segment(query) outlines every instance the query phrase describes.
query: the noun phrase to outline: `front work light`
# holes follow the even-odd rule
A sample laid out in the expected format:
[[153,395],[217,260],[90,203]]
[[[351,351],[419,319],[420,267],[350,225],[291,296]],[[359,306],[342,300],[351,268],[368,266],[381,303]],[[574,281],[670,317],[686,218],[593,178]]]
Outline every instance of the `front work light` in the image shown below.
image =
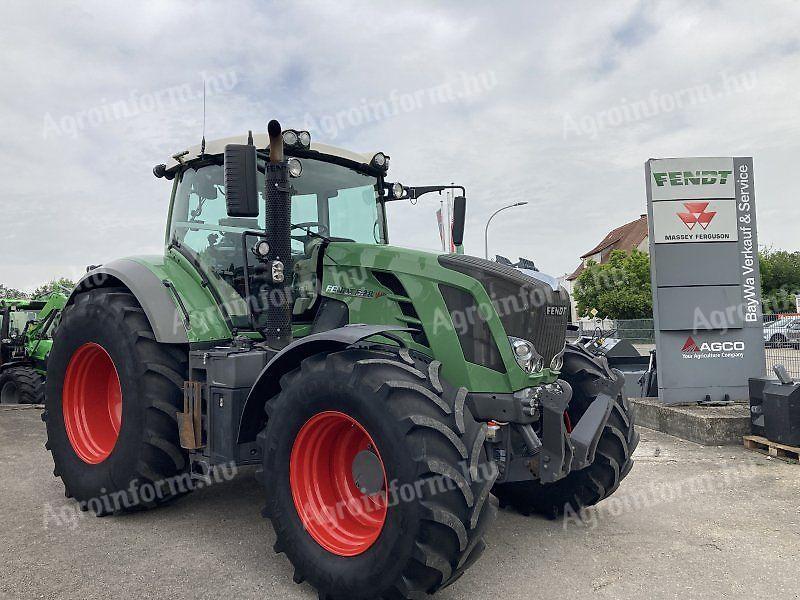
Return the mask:
[[253,254],[257,257],[262,260],[266,258],[268,254],[270,249],[269,245],[267,241],[262,239],[256,242],[252,248]]
[[297,178],[301,176],[303,171],[302,163],[299,159],[295,158],[290,158],[288,162],[288,167],[289,175],[293,178]]
[[386,171],[389,165],[389,157],[382,152],[377,152],[373,157],[371,161],[372,166],[381,170]]
[[298,134],[293,130],[287,130],[283,132],[282,137],[283,141],[286,146],[293,146],[297,145],[298,141]]

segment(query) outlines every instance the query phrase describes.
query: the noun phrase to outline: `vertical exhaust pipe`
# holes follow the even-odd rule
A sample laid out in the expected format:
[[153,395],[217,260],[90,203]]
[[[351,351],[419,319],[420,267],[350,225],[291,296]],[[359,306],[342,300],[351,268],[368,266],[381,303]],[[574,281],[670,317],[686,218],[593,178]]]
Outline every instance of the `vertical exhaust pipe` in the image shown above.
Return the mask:
[[268,125],[269,143],[269,161],[265,166],[265,197],[266,232],[269,249],[266,260],[266,264],[270,270],[268,274],[268,295],[266,304],[267,312],[264,328],[262,332],[269,347],[279,351],[292,341],[291,321],[292,309],[291,286],[292,263],[291,252],[291,195],[287,162],[284,156],[281,126],[277,120],[271,120]]

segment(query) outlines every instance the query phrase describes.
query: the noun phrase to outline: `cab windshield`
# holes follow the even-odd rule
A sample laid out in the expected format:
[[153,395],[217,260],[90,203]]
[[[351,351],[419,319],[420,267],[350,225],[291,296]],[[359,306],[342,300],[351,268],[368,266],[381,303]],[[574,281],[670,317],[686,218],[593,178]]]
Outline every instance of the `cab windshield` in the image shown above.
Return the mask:
[[[260,159],[258,178],[260,215],[256,218],[228,217],[226,207],[223,165],[218,163],[186,168],[180,173],[173,201],[168,241],[176,241],[183,247],[189,249],[217,289],[236,326],[244,326],[241,322],[250,316],[246,300],[245,261],[252,267],[255,258],[246,254],[265,229],[264,200],[264,163]],[[372,244],[385,243],[383,221],[379,213],[378,192],[380,181],[376,178],[341,165],[304,157],[302,176],[289,180],[294,192],[292,196],[292,255],[294,262],[310,259],[310,239],[316,234],[329,238]]]
[[[36,321],[38,316],[38,312],[34,310],[10,310],[9,327],[9,336],[14,337],[19,336],[24,330],[27,323],[31,321]],[[2,322],[0,319],[0,327],[2,327]]]

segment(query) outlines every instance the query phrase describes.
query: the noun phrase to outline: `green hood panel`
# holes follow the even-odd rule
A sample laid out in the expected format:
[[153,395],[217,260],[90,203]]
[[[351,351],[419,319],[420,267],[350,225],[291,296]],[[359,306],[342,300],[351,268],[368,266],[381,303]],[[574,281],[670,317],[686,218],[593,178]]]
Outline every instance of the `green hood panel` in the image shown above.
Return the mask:
[[[505,331],[499,317],[493,312],[482,317],[496,342],[505,368],[505,373],[467,362],[464,357],[454,325],[439,288],[440,283],[466,291],[475,298],[479,306],[491,306],[492,302],[483,286],[475,279],[439,265],[438,254],[395,247],[341,242],[334,242],[328,246],[324,259],[322,294],[347,303],[350,309],[350,321],[374,324],[400,324],[424,330],[429,348],[409,340],[409,345],[432,356],[443,363],[443,376],[454,385],[462,385],[475,392],[509,392],[555,380],[556,376],[547,370],[536,376],[530,376],[516,363]],[[400,309],[397,294],[379,282],[373,271],[392,273],[401,283],[419,319],[412,319]]]

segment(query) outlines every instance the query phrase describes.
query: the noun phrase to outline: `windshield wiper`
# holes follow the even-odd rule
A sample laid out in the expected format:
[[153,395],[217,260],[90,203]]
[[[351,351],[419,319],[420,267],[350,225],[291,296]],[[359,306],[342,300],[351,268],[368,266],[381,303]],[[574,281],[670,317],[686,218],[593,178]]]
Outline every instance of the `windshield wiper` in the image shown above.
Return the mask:
[[331,242],[332,238],[329,237],[317,232],[311,231],[312,225],[306,226],[291,224],[291,229],[299,229],[305,231],[309,236],[321,239],[327,242]]

